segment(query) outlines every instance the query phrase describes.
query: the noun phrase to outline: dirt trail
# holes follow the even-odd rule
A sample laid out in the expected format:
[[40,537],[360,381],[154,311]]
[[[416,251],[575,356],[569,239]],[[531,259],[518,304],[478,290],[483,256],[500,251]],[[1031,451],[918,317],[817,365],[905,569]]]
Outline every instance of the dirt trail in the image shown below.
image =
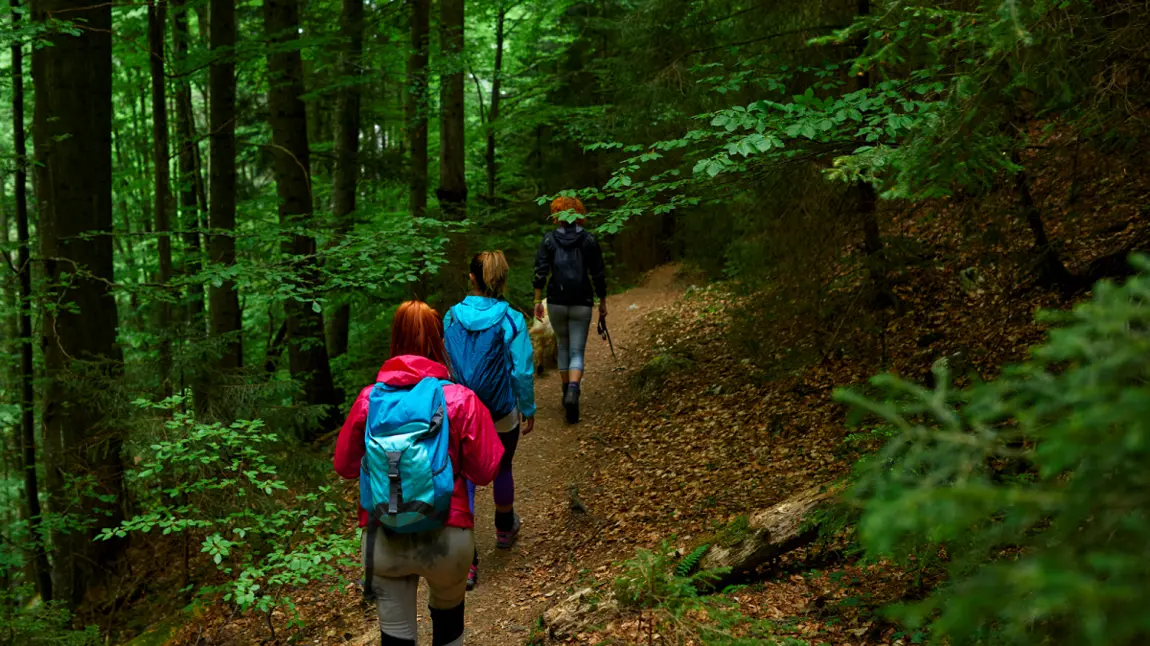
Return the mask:
[[[541,589],[541,575],[554,565],[557,555],[571,552],[579,538],[548,519],[567,512],[570,502],[569,485],[578,480],[585,467],[573,463],[580,436],[593,434],[598,421],[612,415],[617,406],[627,395],[622,368],[628,364],[640,339],[641,319],[648,313],[674,301],[682,293],[675,280],[677,267],[670,265],[651,272],[639,287],[608,298],[608,321],[618,363],[612,357],[608,344],[599,340],[593,325],[586,352],[586,373],[582,389],[582,421],[573,427],[564,422],[558,373],[553,371],[536,379],[537,414],[535,432],[521,439],[515,460],[516,508],[524,523],[517,545],[509,551],[496,550],[493,520],[494,507],[489,487],[477,491],[476,537],[480,558],[480,585],[466,597],[467,625],[464,642],[470,646],[507,646],[526,642],[534,620],[561,590]],[[430,643],[430,624],[426,611],[426,585],[420,584],[420,643]],[[380,640],[376,621],[368,620],[369,628],[351,643],[360,646],[375,644]]]

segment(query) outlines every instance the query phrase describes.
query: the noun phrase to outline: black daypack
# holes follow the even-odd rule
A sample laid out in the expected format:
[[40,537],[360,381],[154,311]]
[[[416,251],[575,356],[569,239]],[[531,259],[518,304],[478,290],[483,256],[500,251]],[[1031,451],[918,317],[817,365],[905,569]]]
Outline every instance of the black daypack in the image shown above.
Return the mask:
[[586,276],[582,251],[582,246],[585,236],[580,235],[570,246],[561,243],[557,236],[553,236],[555,247],[554,260],[552,266],[553,282],[559,294],[579,293],[584,290],[584,283]]

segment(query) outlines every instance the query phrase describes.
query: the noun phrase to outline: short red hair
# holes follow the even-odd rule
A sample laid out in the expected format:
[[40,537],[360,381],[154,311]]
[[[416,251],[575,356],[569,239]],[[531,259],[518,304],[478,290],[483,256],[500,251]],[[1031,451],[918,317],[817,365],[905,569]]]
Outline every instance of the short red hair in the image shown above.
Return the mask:
[[424,302],[415,299],[401,304],[397,310],[393,320],[390,352],[392,357],[404,355],[418,355],[448,366],[448,361],[443,339],[443,326],[437,312]]
[[[558,222],[557,214],[565,211],[572,210],[581,215],[586,215],[586,210],[580,199],[576,197],[561,197],[556,198],[551,202],[550,209],[553,221]],[[575,221],[575,224],[581,225],[586,221],[583,217]]]

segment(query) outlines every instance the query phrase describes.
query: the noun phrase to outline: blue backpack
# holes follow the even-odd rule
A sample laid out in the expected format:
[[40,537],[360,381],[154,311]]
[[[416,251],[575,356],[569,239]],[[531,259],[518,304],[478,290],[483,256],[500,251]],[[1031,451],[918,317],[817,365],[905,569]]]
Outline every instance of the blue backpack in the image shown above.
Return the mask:
[[366,452],[361,464],[361,505],[369,514],[369,528],[374,528],[376,522],[395,533],[414,533],[440,528],[447,519],[455,484],[455,476],[448,450],[450,436],[446,402],[443,388],[448,382],[426,376],[413,387],[395,387],[379,382],[370,393],[365,433]]
[[[516,402],[512,386],[509,349],[505,343],[501,319],[490,327],[482,330],[470,330],[461,323],[454,311],[452,324],[445,330],[444,341],[448,353],[453,375],[458,382],[472,390],[488,410],[495,421],[502,419],[515,410]],[[515,322],[508,317],[513,327]]]

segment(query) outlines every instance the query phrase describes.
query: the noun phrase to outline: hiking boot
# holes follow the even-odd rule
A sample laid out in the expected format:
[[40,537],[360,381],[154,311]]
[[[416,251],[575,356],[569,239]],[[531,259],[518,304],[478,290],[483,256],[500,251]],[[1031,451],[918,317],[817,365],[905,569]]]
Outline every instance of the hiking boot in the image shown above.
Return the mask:
[[496,531],[497,537],[496,547],[500,549],[509,549],[516,542],[521,526],[521,520],[517,513],[514,517],[514,521],[512,529],[508,531]]
[[570,424],[574,424],[579,422],[579,405],[580,389],[577,384],[573,387],[569,387],[564,398],[564,406],[566,413],[566,421]]
[[466,587],[466,591],[472,591],[477,587],[478,581],[478,569],[476,565],[471,565],[467,578]]

